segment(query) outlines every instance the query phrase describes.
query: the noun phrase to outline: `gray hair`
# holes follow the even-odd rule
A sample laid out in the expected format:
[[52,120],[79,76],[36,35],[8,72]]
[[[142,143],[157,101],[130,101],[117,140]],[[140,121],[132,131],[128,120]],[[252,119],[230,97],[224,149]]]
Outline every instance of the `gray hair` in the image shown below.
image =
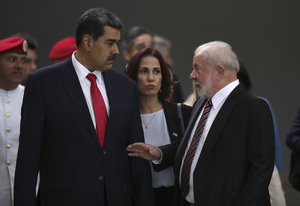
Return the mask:
[[237,73],[239,70],[239,62],[237,56],[230,45],[228,43],[220,41],[214,41],[198,46],[200,47],[197,47],[193,55],[197,55],[201,54],[203,56],[203,60],[210,63],[223,65],[225,69],[230,70],[235,70]]
[[154,35],[154,48],[159,51],[162,55],[166,54],[167,52],[171,50],[172,46],[171,42],[165,38],[161,36],[157,35]]

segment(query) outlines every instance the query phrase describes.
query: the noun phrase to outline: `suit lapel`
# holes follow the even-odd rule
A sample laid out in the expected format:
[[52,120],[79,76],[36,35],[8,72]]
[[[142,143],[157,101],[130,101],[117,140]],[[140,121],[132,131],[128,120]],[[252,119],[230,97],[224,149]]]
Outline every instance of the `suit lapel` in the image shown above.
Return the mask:
[[181,138],[183,134],[182,133],[180,124],[179,124],[181,120],[179,117],[177,109],[177,105],[166,101],[162,101],[163,108],[167,125],[168,131],[170,138],[171,142],[173,142],[179,139],[180,136]]
[[193,107],[193,109],[186,131],[180,144],[176,154],[176,158],[175,162],[180,164],[175,165],[178,167],[179,170],[181,164],[181,160],[183,156],[192,131],[195,123],[199,114],[201,111],[206,101],[206,99],[201,99],[199,98],[195,103]]
[[235,107],[238,102],[236,101],[236,97],[240,92],[244,90],[241,86],[237,86],[231,93],[225,101],[217,115],[210,129],[199,158],[198,164],[206,158],[210,153],[220,137],[222,136],[221,134],[224,128],[226,122],[227,122]]
[[70,98],[72,103],[75,107],[78,112],[79,115],[83,125],[86,127],[90,134],[89,137],[100,147],[99,141],[93,124],[87,104],[77,75],[72,63],[71,58],[69,58],[65,63],[63,69],[62,67],[63,71],[64,74],[62,78],[62,81],[66,89],[67,93]]

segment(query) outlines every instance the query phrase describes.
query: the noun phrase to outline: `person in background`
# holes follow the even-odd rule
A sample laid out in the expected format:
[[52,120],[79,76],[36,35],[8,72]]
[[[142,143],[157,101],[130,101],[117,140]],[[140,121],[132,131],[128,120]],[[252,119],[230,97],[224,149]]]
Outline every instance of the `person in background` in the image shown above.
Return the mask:
[[144,27],[140,26],[135,26],[128,30],[123,37],[122,43],[123,47],[123,56],[127,64],[130,60],[136,53],[144,48],[152,48],[154,47],[154,43],[153,34],[150,30]]
[[26,53],[28,49],[27,44],[25,39],[20,37],[10,37],[0,40],[0,113],[1,117],[0,126],[0,206],[13,206],[13,190],[15,173],[16,161],[19,143],[20,122],[21,116],[21,108],[24,92],[24,88],[21,84],[26,74]]
[[[266,98],[260,97],[259,97],[267,103],[272,114],[273,126],[274,126],[275,148],[275,163],[273,172],[269,186],[269,190],[271,203],[272,206],[286,206],[286,203],[284,193],[282,186],[282,182],[281,180],[283,176],[283,168],[282,153],[282,149],[280,140],[280,136],[279,129],[275,114],[270,103]],[[250,91],[252,87],[252,83],[251,82],[250,77],[244,65],[240,61],[240,69],[238,73],[237,72],[237,76],[240,82],[245,88],[245,89]]]
[[38,43],[36,39],[35,39],[31,36],[25,33],[17,33],[12,36],[18,36],[23,38],[27,41],[28,47],[28,48],[25,65],[24,65],[26,69],[26,74],[24,79],[22,83],[22,85],[26,85],[26,82],[29,75],[38,68]]
[[[69,205],[76,206],[154,206],[153,190],[151,184],[151,171],[148,162],[139,158],[128,157],[126,150],[128,144],[136,142],[145,142],[138,107],[138,91],[135,82],[118,72],[111,70],[114,61],[119,52],[118,46],[121,36],[122,21],[113,13],[103,8],[92,8],[82,14],[76,27],[76,44],[78,49],[65,61],[42,68],[30,75],[26,86],[23,100],[19,149],[18,153],[16,171],[14,193],[14,206],[65,206]],[[37,196],[35,190],[38,172],[40,175],[40,182]]]
[[299,108],[295,118],[293,122],[293,124],[287,136],[286,141],[287,145],[290,149],[296,153],[300,154],[300,108]]
[[294,152],[300,154],[300,108],[299,108],[295,118],[292,126],[287,136],[286,141],[287,146]]
[[[161,54],[156,50],[149,48],[145,48],[139,52],[129,61],[127,69],[127,74],[129,77],[137,82],[139,93],[139,106],[145,138],[145,144],[143,146],[150,148],[154,147],[160,147],[161,152],[166,155],[175,157],[175,153],[184,133],[184,129],[187,125],[189,117],[191,112],[191,108],[185,105],[172,103],[167,101],[172,93],[172,87],[174,83],[171,76],[169,65],[165,63]],[[174,187],[175,183],[174,178],[174,172],[173,163],[167,165],[157,164],[153,163],[152,170],[152,185],[154,189],[156,204],[156,206],[161,206],[172,205],[174,198]],[[140,145],[144,143],[136,143]]]
[[[195,83],[200,98],[195,102],[189,123],[183,138],[179,146],[175,157],[175,205],[187,206],[199,206],[203,205],[216,206],[270,206],[268,187],[274,167],[274,133],[272,115],[268,105],[265,101],[253,95],[242,86],[237,78],[237,74],[239,70],[239,61],[231,46],[225,42],[215,41],[198,46],[195,51],[193,61],[193,70],[190,75],[191,80]],[[132,156],[152,156],[158,160],[162,158],[168,159],[155,150],[148,150],[131,145]],[[169,161],[173,161],[171,157]]]
[[171,70],[172,74],[172,77],[175,83],[173,87],[172,97],[171,97],[170,101],[173,102],[178,103],[182,103],[184,99],[183,94],[181,87],[181,84],[177,76],[174,72],[173,67],[174,69],[174,62],[173,60],[171,50],[172,52],[172,45],[170,41],[158,35],[154,35],[154,48],[158,51],[160,52],[163,57],[165,62],[170,65]]
[[288,147],[292,150],[290,158],[290,165],[289,178],[289,182],[294,189],[299,192],[300,190],[300,108],[299,108],[292,125],[287,135],[286,139],[286,143]]
[[75,37],[71,36],[68,36],[56,42],[52,47],[49,53],[49,57],[52,63],[53,64],[58,63],[70,57],[77,48],[76,41]]

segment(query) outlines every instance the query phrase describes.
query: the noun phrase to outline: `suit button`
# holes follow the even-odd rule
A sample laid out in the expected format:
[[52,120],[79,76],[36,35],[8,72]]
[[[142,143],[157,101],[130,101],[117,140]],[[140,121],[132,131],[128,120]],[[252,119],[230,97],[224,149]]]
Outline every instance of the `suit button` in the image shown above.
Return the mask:
[[6,132],[8,133],[11,132],[11,128],[6,128]]
[[9,149],[11,148],[11,144],[7,143],[9,144],[6,144],[6,148]]
[[11,115],[11,113],[10,112],[6,112],[5,115],[6,117],[10,117]]
[[103,175],[102,177],[101,175],[99,178],[100,181],[103,181],[104,179]]
[[11,160],[7,160],[6,163],[7,165],[11,165],[12,161],[11,163]]
[[102,153],[104,154],[102,155],[104,155],[108,154],[107,153],[106,149],[105,151],[104,149]]
[[9,104],[11,102],[10,99],[6,99],[6,103]]

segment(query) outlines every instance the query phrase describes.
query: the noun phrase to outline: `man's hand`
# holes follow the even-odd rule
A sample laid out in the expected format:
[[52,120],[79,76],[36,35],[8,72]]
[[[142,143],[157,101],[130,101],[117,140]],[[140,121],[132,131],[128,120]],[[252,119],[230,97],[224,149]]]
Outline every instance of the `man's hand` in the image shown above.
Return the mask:
[[161,149],[152,145],[140,142],[138,142],[130,145],[127,146],[128,156],[137,157],[144,158],[142,159],[149,160],[160,160],[162,156],[162,152]]

